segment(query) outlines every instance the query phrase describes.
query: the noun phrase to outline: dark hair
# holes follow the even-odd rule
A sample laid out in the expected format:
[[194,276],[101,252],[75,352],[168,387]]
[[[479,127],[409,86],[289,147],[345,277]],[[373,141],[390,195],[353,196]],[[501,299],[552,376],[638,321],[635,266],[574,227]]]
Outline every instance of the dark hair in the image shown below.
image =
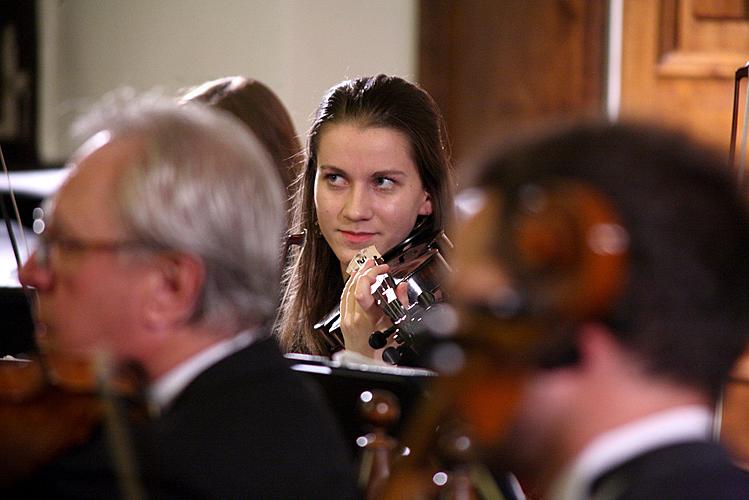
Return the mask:
[[292,207],[292,231],[306,231],[306,241],[302,249],[291,256],[292,265],[287,269],[284,286],[285,290],[276,330],[283,348],[288,351],[318,354],[327,353],[319,335],[314,335],[313,326],[339,302],[343,284],[339,261],[316,227],[316,214],[314,202],[314,185],[317,166],[317,153],[321,135],[330,123],[354,123],[363,127],[382,127],[402,132],[408,139],[422,183],[431,200],[432,210],[425,223],[435,230],[444,228],[452,210],[452,177],[444,122],[437,106],[429,94],[414,84],[395,76],[378,75],[344,81],[331,88],[322,100],[308,135],[306,165],[298,179]]
[[260,81],[239,76],[233,76],[210,81],[200,85],[185,94],[181,101],[196,101],[229,112],[250,128],[270,154],[276,165],[289,197],[291,196],[291,184],[299,173],[302,148],[289,114],[278,96]]
[[475,185],[498,191],[504,200],[511,198],[528,184],[552,185],[560,181],[575,180],[586,184],[607,196],[618,212],[629,235],[628,280],[622,297],[605,320],[621,343],[641,359],[649,372],[716,396],[723,381],[746,346],[749,309],[749,222],[746,206],[727,164],[719,155],[682,134],[646,125],[632,124],[582,124],[544,136],[521,146],[511,147],[485,163],[474,180]]

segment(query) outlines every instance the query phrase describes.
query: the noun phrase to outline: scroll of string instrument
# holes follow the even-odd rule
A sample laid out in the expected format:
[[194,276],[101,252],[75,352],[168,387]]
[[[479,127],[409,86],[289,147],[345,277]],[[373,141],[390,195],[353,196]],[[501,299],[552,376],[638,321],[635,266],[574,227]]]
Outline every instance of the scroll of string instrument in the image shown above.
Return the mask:
[[[571,355],[571,337],[575,324],[606,314],[621,294],[626,276],[628,237],[611,205],[599,192],[585,185],[572,183],[553,183],[546,186],[525,186],[500,203],[499,197],[487,198],[479,212],[465,223],[458,236],[475,231],[478,218],[484,217],[496,231],[497,235],[480,238],[484,248],[462,249],[460,245],[468,238],[457,239],[454,274],[462,273],[461,263],[482,254],[494,262],[500,261],[511,284],[483,302],[471,301],[436,307],[424,320],[433,328],[435,342],[425,353],[435,362],[439,375],[419,407],[410,415],[402,441],[409,454],[393,458],[392,475],[368,498],[500,498],[493,482],[476,479],[490,477],[482,463],[512,450],[503,450],[502,443],[530,373],[539,365],[560,362]],[[483,474],[467,474],[468,470],[484,470]]]
[[[142,489],[135,471],[134,457],[124,424],[123,417],[143,418],[145,414],[142,390],[144,386],[142,370],[135,366],[125,366],[113,373],[104,353],[96,359],[82,358],[61,353],[35,338],[35,349],[27,359],[0,359],[0,455],[7,457],[0,466],[0,491],[14,486],[69,449],[87,440],[98,425],[104,423],[122,496],[129,499],[143,498]],[[21,259],[17,241],[4,202],[0,201],[0,206],[19,271],[21,267]],[[3,153],[0,148],[0,162],[7,181],[18,228],[22,226]],[[24,292],[33,310],[34,290],[24,287]],[[121,402],[128,403],[128,410],[123,412]]]
[[[377,304],[391,320],[392,326],[383,331],[372,332],[369,339],[370,346],[375,349],[385,348],[382,355],[384,361],[396,365],[415,363],[419,351],[420,335],[424,328],[422,322],[424,314],[435,304],[443,302],[446,297],[442,285],[443,280],[451,270],[444,255],[452,249],[452,244],[443,231],[431,231],[424,222],[416,226],[408,238],[382,256],[372,247],[365,249],[353,259],[348,268],[349,274],[353,274],[371,257],[379,264],[384,263],[389,265],[389,272],[379,276],[371,290]],[[323,335],[332,351],[344,348],[340,325],[340,311],[337,305],[328,315],[315,325],[315,329]],[[395,294],[396,286],[402,282],[407,283],[408,304],[402,304]]]

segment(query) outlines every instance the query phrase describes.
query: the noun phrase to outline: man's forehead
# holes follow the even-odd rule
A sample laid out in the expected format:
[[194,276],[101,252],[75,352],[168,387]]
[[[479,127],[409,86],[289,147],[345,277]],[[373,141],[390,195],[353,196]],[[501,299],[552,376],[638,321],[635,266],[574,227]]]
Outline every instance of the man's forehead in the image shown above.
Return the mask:
[[103,130],[96,133],[87,140],[76,150],[71,159],[71,164],[76,164],[80,162],[80,160],[111,141],[113,136],[109,130]]
[[78,221],[82,224],[97,224],[105,221],[111,223],[115,215],[113,203],[114,188],[118,176],[130,165],[143,149],[143,141],[135,137],[113,137],[107,133],[95,135],[81,147],[72,160],[71,173],[48,207],[53,211],[55,219],[63,218],[69,222]]
[[72,157],[70,163],[71,171],[63,188],[78,184],[82,178],[84,182],[106,181],[116,176],[120,171],[133,163],[145,150],[144,140],[134,135],[122,136],[113,136],[109,131],[103,131],[94,135],[80,147]]

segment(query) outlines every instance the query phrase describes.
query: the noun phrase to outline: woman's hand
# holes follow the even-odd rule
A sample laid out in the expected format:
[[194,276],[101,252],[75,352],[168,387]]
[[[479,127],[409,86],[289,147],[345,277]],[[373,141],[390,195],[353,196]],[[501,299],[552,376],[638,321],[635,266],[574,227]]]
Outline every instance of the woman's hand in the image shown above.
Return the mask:
[[[344,338],[345,348],[371,358],[380,360],[379,350],[371,348],[368,342],[370,334],[375,331],[383,331],[392,325],[391,321],[376,303],[371,291],[371,287],[375,282],[378,275],[388,272],[389,268],[387,264],[376,265],[372,259],[368,259],[360,269],[350,276],[342,292],[340,308],[341,330]],[[397,289],[397,295],[404,305],[409,305],[402,300],[406,295],[406,283],[401,283]]]

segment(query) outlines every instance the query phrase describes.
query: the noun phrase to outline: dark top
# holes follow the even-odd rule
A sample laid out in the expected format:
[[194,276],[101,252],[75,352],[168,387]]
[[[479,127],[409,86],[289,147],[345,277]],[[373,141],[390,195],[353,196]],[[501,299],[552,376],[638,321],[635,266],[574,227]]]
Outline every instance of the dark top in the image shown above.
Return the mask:
[[[160,418],[136,425],[131,429],[140,478],[148,498],[249,498],[253,499],[318,498],[352,498],[356,496],[354,476],[348,449],[344,444],[331,414],[308,381],[289,369],[274,340],[267,338],[235,353],[209,368],[194,379]],[[13,494],[23,498],[110,498],[118,496],[120,490],[113,472],[105,435],[100,429],[87,444],[72,450],[19,487]]]
[[599,478],[593,485],[593,499],[600,498],[623,500],[707,500],[726,500],[749,499],[749,475],[735,466],[721,446],[715,443],[701,442],[689,442],[669,446],[651,451],[629,461]]

